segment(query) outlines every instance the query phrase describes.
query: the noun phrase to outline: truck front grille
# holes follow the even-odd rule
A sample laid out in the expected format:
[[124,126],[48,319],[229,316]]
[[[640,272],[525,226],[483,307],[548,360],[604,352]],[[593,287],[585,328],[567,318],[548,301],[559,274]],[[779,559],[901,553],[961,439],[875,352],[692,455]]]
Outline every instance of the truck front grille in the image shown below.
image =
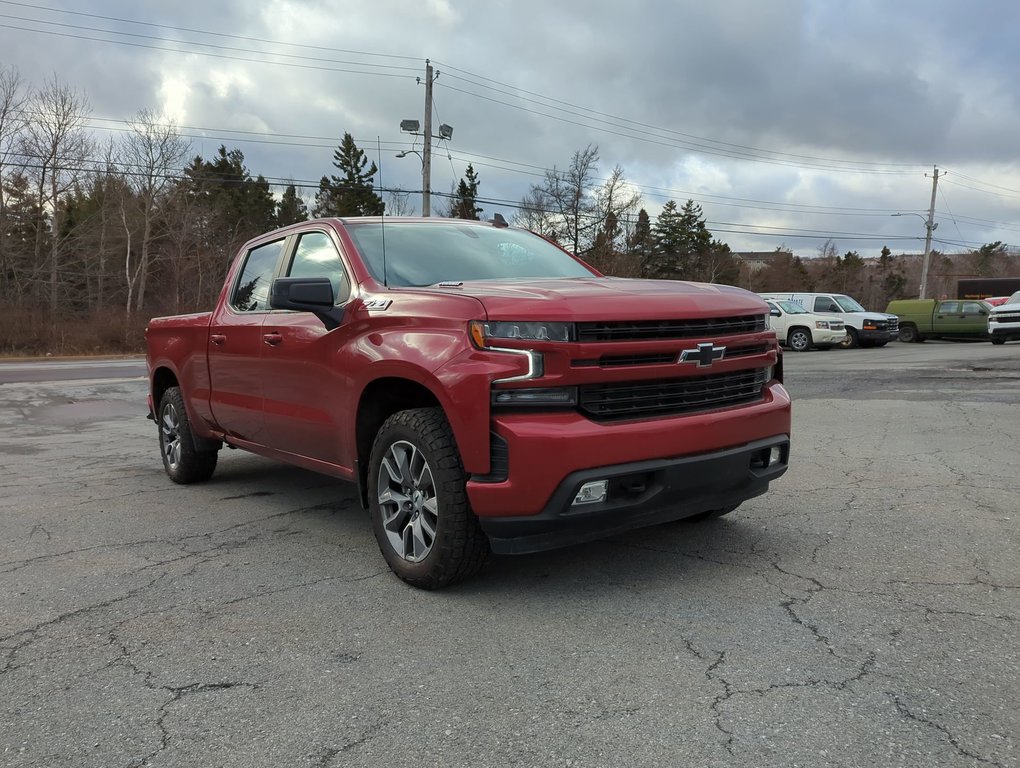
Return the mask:
[[1020,312],[1014,311],[1005,312],[994,314],[992,315],[992,319],[1001,323],[1016,323],[1020,322]]
[[579,387],[579,410],[591,419],[601,421],[667,416],[693,413],[762,400],[767,373],[764,368],[730,373],[696,377],[648,381],[583,385]]
[[637,341],[662,339],[705,338],[766,331],[765,314],[722,318],[713,318],[694,320],[631,321],[615,322],[582,322],[577,324],[578,342],[604,342]]
[[[596,359],[571,359],[571,366],[575,368],[597,367],[602,368],[630,367],[644,365],[652,365],[677,364],[680,352],[667,352],[665,353],[643,353],[627,355],[605,355]],[[739,347],[727,347],[726,359],[766,354],[770,350],[767,344],[756,344]]]

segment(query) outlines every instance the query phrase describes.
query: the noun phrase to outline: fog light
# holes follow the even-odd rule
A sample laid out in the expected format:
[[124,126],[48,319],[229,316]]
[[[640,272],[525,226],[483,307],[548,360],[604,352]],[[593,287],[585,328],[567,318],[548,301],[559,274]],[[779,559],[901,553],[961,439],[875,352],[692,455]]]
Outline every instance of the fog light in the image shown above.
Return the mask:
[[574,499],[572,505],[577,505],[603,502],[607,498],[608,480],[600,480],[596,481],[588,482],[581,486]]
[[769,466],[782,462],[782,446],[773,446],[770,451],[769,458]]

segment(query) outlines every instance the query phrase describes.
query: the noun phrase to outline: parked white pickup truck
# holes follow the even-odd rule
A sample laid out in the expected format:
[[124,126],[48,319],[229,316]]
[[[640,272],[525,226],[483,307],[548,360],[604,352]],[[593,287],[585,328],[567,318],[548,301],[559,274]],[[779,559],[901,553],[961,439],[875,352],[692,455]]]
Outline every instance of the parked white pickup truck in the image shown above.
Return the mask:
[[1007,340],[1020,339],[1020,290],[1008,298],[1005,303],[991,308],[988,317],[987,326],[989,335],[993,344],[1004,344]]
[[828,349],[835,344],[843,343],[846,334],[844,320],[834,318],[830,315],[820,315],[808,311],[800,303],[784,300],[766,300],[770,310],[770,326],[776,333],[779,342],[794,351],[806,351],[812,348]]

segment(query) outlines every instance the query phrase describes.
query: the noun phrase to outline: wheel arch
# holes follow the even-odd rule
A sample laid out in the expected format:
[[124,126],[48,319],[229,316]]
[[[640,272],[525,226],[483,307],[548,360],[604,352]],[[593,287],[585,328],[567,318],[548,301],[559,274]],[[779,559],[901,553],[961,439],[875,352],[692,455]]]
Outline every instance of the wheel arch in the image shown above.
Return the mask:
[[167,366],[159,366],[152,371],[150,383],[153,413],[157,411],[163,396],[168,388],[179,386],[179,380],[175,372]]
[[384,376],[373,380],[364,387],[359,398],[355,420],[355,447],[356,477],[360,502],[367,509],[367,474],[370,454],[375,437],[383,423],[393,414],[407,409],[437,407],[447,412],[438,396],[426,385],[418,381],[397,376]]

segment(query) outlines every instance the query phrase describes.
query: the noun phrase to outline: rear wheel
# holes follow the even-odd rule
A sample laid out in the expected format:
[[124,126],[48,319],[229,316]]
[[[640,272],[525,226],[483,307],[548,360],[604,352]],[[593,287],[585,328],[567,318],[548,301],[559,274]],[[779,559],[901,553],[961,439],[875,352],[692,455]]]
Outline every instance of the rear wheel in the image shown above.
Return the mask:
[[176,483],[187,484],[208,480],[214,472],[218,457],[218,450],[197,450],[189,419],[184,404],[182,393],[179,387],[171,387],[164,392],[158,410],[157,423],[159,430],[159,444],[165,470],[170,479]]
[[788,346],[794,351],[800,352],[807,351],[812,347],[812,335],[808,329],[801,327],[794,327],[788,332],[787,339]]
[[991,343],[995,345],[1000,345],[1006,343],[1006,338],[1003,336],[992,336],[991,339]]
[[839,345],[845,349],[852,349],[860,346],[858,334],[855,328],[846,328],[846,336]]
[[912,343],[920,342],[921,338],[919,333],[917,327],[911,324],[899,326],[899,340],[903,342]]
[[395,574],[410,585],[425,589],[435,589],[468,578],[482,568],[489,552],[488,542],[470,506],[465,487],[466,475],[447,419],[440,408],[423,408],[398,412],[386,420],[376,437],[372,448],[368,472],[370,514],[375,537],[385,559]]

